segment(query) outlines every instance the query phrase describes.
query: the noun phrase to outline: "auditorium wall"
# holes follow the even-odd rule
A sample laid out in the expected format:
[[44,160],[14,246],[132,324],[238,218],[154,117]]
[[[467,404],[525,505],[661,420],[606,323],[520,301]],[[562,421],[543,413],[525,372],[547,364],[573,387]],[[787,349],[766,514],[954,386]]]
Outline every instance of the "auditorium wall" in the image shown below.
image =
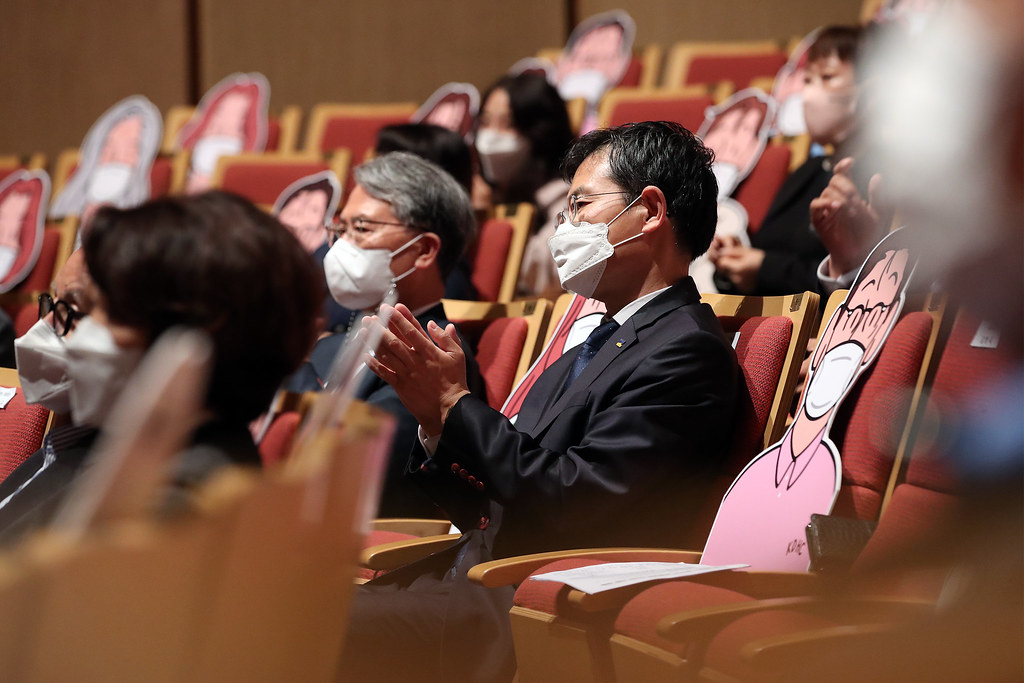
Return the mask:
[[673,0],[560,0],[523,0],[513,3],[490,0],[207,0],[100,0],[78,4],[63,0],[0,0],[0,155],[45,152],[52,160],[61,149],[78,145],[91,122],[117,99],[142,92],[164,111],[176,103],[189,102],[226,74],[236,71],[262,71],[272,83],[272,109],[294,104],[307,108],[318,101],[421,101],[437,86],[448,80],[468,81],[482,88],[519,58],[562,43],[571,28],[569,22],[609,8],[624,7],[637,19],[639,44],[687,39],[715,40],[792,37],[823,23],[856,21],[861,0],[773,0],[721,0],[704,2]]

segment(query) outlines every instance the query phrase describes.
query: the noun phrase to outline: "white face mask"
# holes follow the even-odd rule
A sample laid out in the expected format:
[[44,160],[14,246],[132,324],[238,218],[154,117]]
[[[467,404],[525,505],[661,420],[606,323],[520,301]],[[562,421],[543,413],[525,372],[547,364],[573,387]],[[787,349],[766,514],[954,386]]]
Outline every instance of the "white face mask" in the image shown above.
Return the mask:
[[818,419],[832,410],[846,392],[858,373],[865,350],[857,342],[849,341],[841,344],[828,351],[812,374],[803,403],[805,412],[813,419]]
[[712,165],[712,170],[718,184],[718,192],[717,199],[720,201],[730,196],[737,186],[740,170],[735,164],[715,161]]
[[555,262],[561,284],[565,290],[587,298],[592,297],[605,270],[607,259],[611,257],[615,248],[634,239],[641,237],[642,232],[612,245],[608,239],[609,225],[640,199],[639,195],[607,223],[566,222],[557,228],[555,233],[547,242]]
[[7,246],[0,246],[0,280],[6,277],[10,272],[19,253],[19,249]]
[[807,131],[813,141],[823,145],[841,143],[847,138],[853,127],[855,118],[857,97],[855,88],[850,88],[845,92],[830,92],[819,86],[807,84],[802,91],[804,117]]
[[780,103],[776,119],[776,126],[783,135],[790,136],[796,136],[805,133],[807,128],[804,118],[803,92],[790,95]]
[[115,201],[123,195],[131,179],[132,167],[124,163],[115,162],[101,165],[97,167],[89,179],[86,195],[91,202],[98,203],[107,203]]
[[483,175],[488,182],[498,186],[507,186],[529,158],[529,144],[523,137],[514,132],[503,132],[485,128],[478,131],[475,142]]
[[424,236],[422,232],[394,251],[383,249],[363,249],[342,238],[334,243],[324,258],[324,270],[329,290],[332,296],[340,305],[353,310],[363,310],[377,306],[384,298],[387,292],[393,285],[413,272],[414,267],[397,276],[391,270],[390,265],[392,258]]
[[65,339],[58,336],[49,321],[39,320],[21,337],[15,340],[16,363],[21,386],[27,403],[39,404],[52,411],[59,413],[68,413],[70,409],[70,379],[67,373],[68,362]]
[[605,74],[599,71],[590,69],[582,69],[568,74],[558,85],[558,91],[564,100],[583,98],[591,105],[596,105],[604,94],[611,86]]
[[207,136],[202,138],[195,144],[191,156],[191,166],[195,171],[204,175],[212,175],[221,156],[238,154],[242,152],[243,144],[241,139],[229,136]]
[[88,317],[79,322],[73,334],[66,340],[67,364],[67,373],[70,380],[70,410],[73,424],[101,427],[109,411],[142,358],[143,352],[139,349],[128,349],[118,346],[108,328]]

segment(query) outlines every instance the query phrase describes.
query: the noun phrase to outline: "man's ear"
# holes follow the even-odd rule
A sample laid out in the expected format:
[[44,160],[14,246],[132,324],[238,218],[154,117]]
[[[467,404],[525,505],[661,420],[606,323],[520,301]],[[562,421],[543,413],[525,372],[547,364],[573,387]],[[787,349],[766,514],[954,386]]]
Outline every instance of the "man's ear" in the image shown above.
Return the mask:
[[420,249],[414,264],[417,269],[426,268],[434,264],[438,258],[441,246],[441,238],[436,234],[431,232],[427,232],[410,248]]
[[642,190],[638,204],[642,206],[646,211],[646,217],[641,232],[647,234],[655,231],[668,222],[667,214],[668,210],[666,197],[660,189],[654,186],[649,185]]

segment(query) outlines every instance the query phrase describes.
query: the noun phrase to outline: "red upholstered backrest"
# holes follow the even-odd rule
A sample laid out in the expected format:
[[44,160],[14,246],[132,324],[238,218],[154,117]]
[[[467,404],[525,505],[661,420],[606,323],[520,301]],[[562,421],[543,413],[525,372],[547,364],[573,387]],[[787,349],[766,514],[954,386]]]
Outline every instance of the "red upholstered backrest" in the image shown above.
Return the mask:
[[25,334],[38,320],[38,315],[39,307],[37,302],[27,302],[20,305],[13,320],[15,331],[15,335],[19,337]]
[[703,122],[706,109],[714,104],[712,98],[707,95],[689,97],[681,97],[669,100],[661,99],[618,101],[610,113],[608,125],[610,127],[632,122],[655,120],[664,120],[677,122],[692,131],[696,131]]
[[481,301],[497,301],[513,235],[513,226],[508,221],[492,218],[487,220],[481,225],[473,254],[471,279]]
[[306,162],[290,161],[278,163],[270,163],[260,161],[252,163],[233,163],[225,169],[221,182],[221,189],[238,194],[258,204],[273,205],[282,191],[293,182],[303,177],[326,170],[328,166],[324,162],[314,161]]
[[258,447],[263,466],[268,467],[286,459],[288,455],[296,433],[301,420],[300,414],[295,411],[285,411],[276,416],[267,431]]
[[319,151],[327,152],[342,148],[351,150],[353,164],[361,163],[368,150],[375,147],[377,132],[385,125],[408,122],[408,115],[349,115],[330,118],[326,121],[321,138],[318,142]]
[[793,329],[793,321],[784,316],[742,318],[731,316],[718,316],[726,335],[739,333],[735,348],[740,369],[737,414],[727,468],[710,489],[696,521],[693,538],[705,538],[714,520],[722,496],[743,467],[760,451],[769,415],[780,380]]
[[500,318],[490,321],[480,337],[476,356],[485,384],[488,404],[496,410],[500,410],[512,389],[520,358],[527,338],[528,324],[525,318]]
[[788,176],[791,151],[787,145],[767,145],[755,167],[734,191],[733,196],[747,211],[749,221],[748,232],[752,234],[758,230],[768,211],[775,196]]
[[158,156],[154,161],[150,171],[150,196],[154,198],[162,197],[170,194],[173,177],[173,158],[165,156]]
[[265,147],[265,151],[277,151],[280,143],[281,128],[280,119],[277,117],[269,117],[268,122],[267,135]]
[[4,479],[26,459],[40,448],[49,414],[43,406],[26,404],[23,393],[19,386],[16,394],[0,412],[0,482]]
[[933,319],[928,313],[914,312],[904,316],[894,327],[872,367],[863,374],[841,405],[830,431],[830,437],[837,447],[842,461],[842,486],[831,514],[839,516],[870,520],[877,518],[900,440],[909,416],[909,409],[932,328]]
[[35,266],[18,288],[21,292],[49,291],[54,272],[54,268],[60,241],[60,233],[57,228],[45,227],[40,252]]
[[787,55],[779,50],[765,53],[736,55],[712,55],[694,56],[690,62],[684,85],[717,83],[723,81],[731,81],[737,90],[748,87],[753,80],[764,77],[773,78],[787,60]]
[[971,344],[980,322],[960,313],[939,356],[925,411],[925,416],[908,463],[904,479],[896,488],[874,534],[855,565],[855,569],[867,571],[883,565],[894,555],[904,552],[931,534],[941,532],[957,513],[957,482],[949,465],[944,458],[944,448],[950,445],[944,440],[936,438],[935,425],[957,422],[967,406],[982,413],[996,412],[994,402],[1001,400],[997,392],[992,391],[992,386],[1013,363],[1005,349],[976,347]]
[[631,59],[626,71],[618,84],[619,87],[635,87],[639,86],[642,78],[644,65],[643,60],[639,57],[634,55]]

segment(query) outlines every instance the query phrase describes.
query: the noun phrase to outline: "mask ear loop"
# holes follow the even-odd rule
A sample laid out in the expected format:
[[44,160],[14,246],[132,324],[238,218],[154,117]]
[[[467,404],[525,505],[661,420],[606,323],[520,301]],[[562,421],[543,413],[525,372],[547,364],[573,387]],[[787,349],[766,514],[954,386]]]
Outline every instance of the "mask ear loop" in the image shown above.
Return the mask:
[[[398,254],[406,249],[424,236],[425,233],[421,233],[394,251],[390,252],[390,255],[392,259]],[[400,275],[393,277],[392,282],[392,286],[416,270],[415,265]]]
[[[619,217],[636,203],[640,199],[642,195],[639,195],[633,200],[621,211],[606,224],[609,226]],[[617,243],[612,245],[613,250],[614,249],[621,245],[638,238],[642,236],[642,231]]]

